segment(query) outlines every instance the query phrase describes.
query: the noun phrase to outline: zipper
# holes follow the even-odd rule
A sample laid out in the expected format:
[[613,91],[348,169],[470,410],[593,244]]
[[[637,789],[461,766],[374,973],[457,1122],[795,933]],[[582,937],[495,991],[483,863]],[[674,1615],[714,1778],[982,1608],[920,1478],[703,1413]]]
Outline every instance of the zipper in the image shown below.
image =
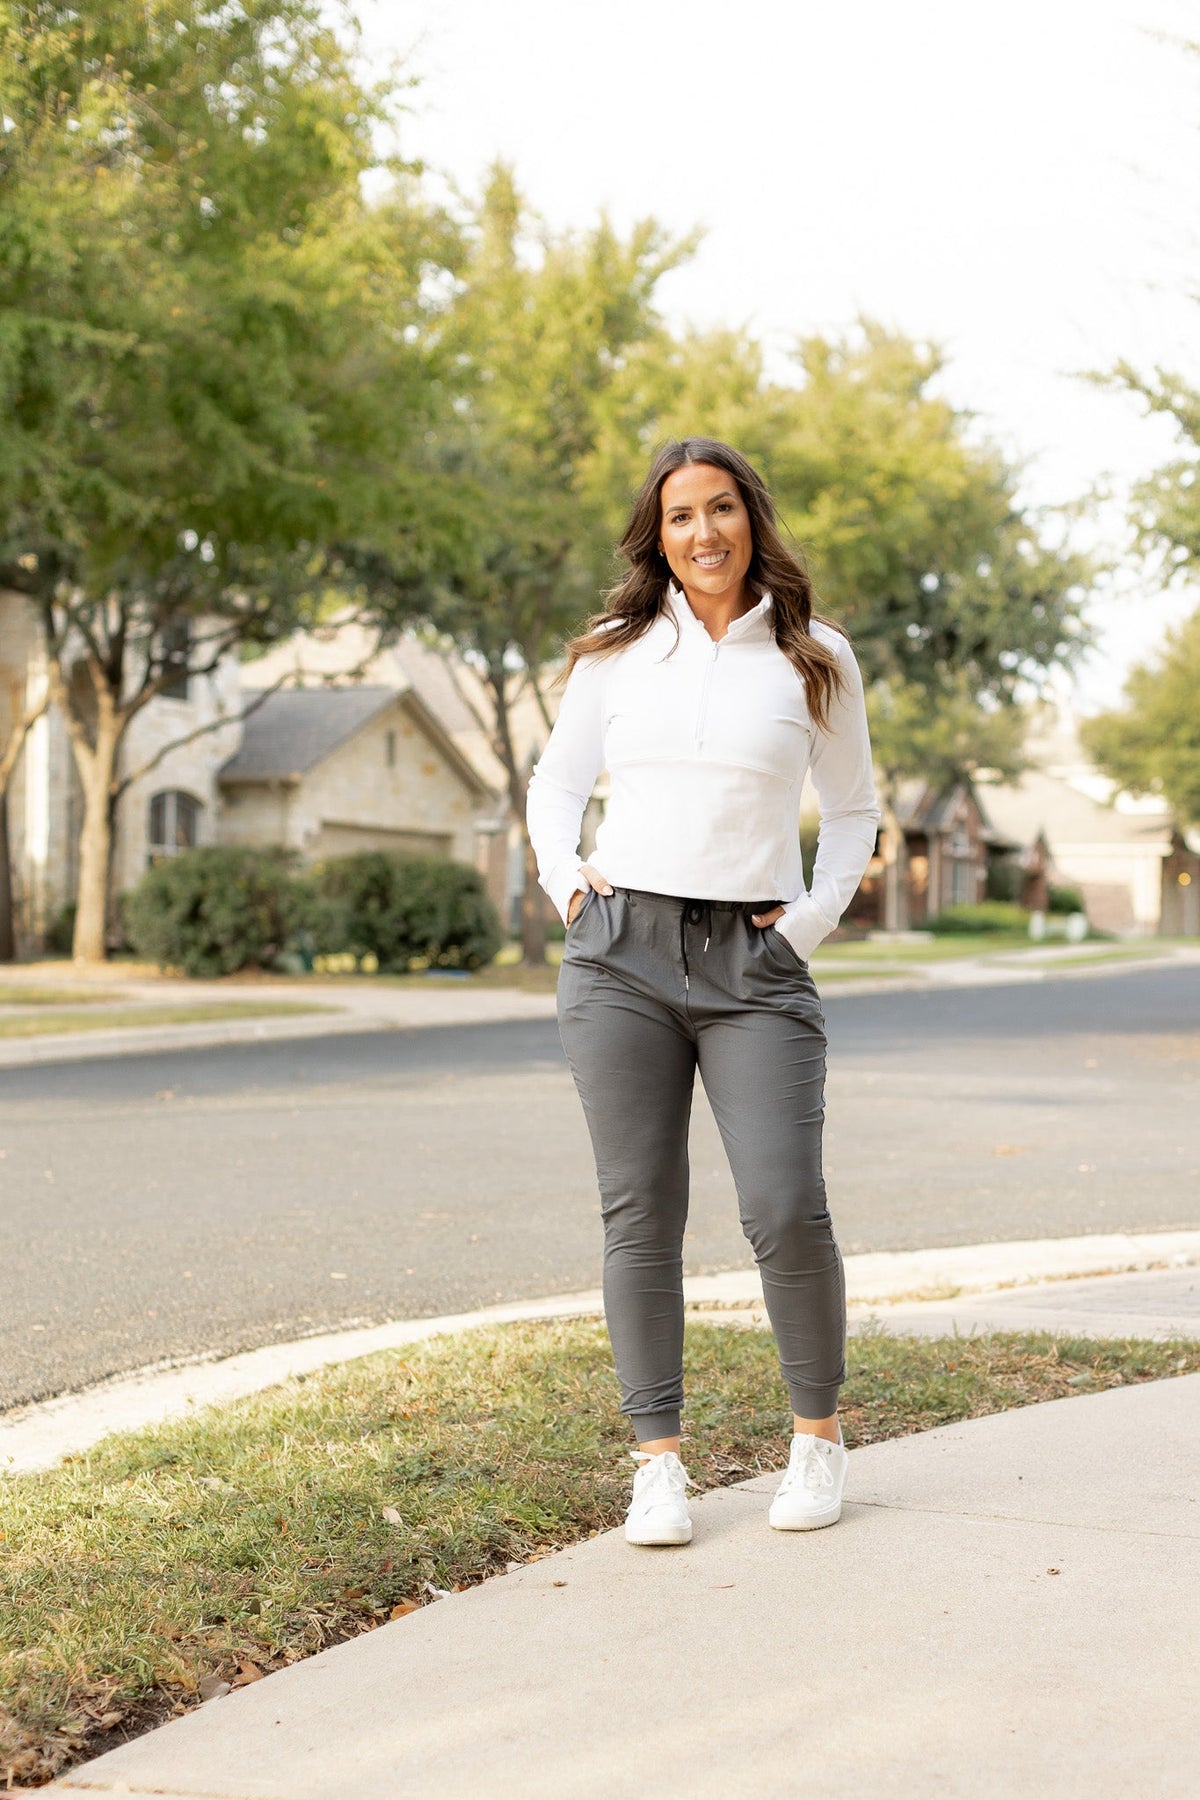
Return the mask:
[[698,746],[702,743],[713,673],[720,646],[720,640],[713,641],[711,654],[707,660],[698,706],[695,736],[695,741]]

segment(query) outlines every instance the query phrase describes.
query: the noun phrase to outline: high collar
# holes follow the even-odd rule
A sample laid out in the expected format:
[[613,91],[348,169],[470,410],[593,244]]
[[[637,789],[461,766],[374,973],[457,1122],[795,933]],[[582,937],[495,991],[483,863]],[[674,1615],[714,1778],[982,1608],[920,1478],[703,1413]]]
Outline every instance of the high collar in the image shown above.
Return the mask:
[[758,638],[770,635],[771,596],[768,592],[745,614],[730,623],[724,638],[713,641],[703,622],[695,613],[678,583],[672,579],[668,582],[665,609],[677,622],[681,630],[699,632],[712,643],[744,638]]

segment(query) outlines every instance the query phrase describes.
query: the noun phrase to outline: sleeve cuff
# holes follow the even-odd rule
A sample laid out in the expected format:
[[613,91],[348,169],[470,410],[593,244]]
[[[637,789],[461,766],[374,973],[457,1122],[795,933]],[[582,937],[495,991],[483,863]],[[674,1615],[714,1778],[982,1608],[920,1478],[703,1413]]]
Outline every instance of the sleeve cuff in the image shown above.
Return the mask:
[[587,880],[581,873],[583,865],[581,859],[574,858],[557,866],[540,882],[566,925],[569,901],[577,890],[586,890]]
[[820,942],[835,928],[837,921],[828,919],[806,892],[789,904],[775,924],[775,929],[780,932],[800,959],[807,962]]

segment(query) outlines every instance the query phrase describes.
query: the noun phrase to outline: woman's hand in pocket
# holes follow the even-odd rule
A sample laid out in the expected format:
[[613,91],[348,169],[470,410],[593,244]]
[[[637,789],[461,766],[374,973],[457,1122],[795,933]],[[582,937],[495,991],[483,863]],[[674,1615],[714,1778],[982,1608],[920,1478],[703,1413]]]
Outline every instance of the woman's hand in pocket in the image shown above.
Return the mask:
[[[605,895],[611,895],[614,891],[612,886],[602,874],[589,865],[581,865],[580,873],[585,879],[590,887]],[[571,924],[582,905],[588,888],[577,888],[568,903],[567,924]]]

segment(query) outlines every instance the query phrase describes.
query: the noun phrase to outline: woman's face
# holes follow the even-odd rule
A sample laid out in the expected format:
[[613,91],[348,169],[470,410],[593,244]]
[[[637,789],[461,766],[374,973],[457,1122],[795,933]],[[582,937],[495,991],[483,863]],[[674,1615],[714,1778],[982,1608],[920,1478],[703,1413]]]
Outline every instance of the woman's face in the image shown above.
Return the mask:
[[694,590],[714,598],[732,591],[739,595],[754,550],[750,517],[733,476],[711,464],[697,463],[682,466],[666,478],[660,491],[661,514],[660,545],[675,578],[686,593]]

